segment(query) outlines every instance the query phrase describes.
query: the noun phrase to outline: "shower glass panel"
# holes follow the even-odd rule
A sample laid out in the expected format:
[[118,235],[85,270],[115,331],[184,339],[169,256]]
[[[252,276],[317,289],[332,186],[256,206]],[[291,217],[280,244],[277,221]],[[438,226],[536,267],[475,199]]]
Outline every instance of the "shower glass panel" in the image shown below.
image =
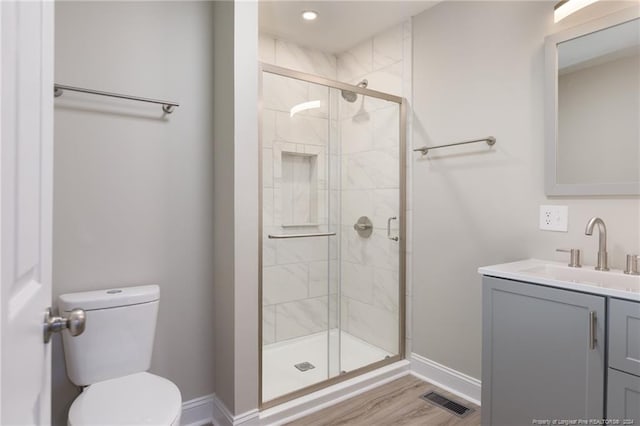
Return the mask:
[[401,132],[401,103],[375,96],[376,92],[354,93],[346,89],[354,87],[316,77],[264,65],[262,76],[261,141],[262,168],[261,277],[261,406],[271,406],[402,358],[402,325],[403,262],[402,215]]
[[340,258],[339,301],[340,309],[339,326],[341,338],[339,350],[340,370],[349,372],[395,355],[399,354],[400,246],[399,240],[400,200],[400,107],[398,103],[359,94],[354,102],[352,96],[341,96],[345,93],[338,89],[331,89],[338,97],[338,123],[341,150],[340,197]]

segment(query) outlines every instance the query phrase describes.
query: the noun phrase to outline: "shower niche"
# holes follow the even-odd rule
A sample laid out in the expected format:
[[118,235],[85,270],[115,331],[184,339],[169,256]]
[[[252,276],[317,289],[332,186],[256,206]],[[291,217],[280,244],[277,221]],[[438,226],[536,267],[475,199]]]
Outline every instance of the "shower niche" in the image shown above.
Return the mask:
[[285,151],[281,151],[280,163],[281,167],[282,208],[282,227],[286,228],[297,227],[310,227],[319,225],[318,204],[319,197],[318,190],[318,153],[313,154]]
[[[263,64],[262,69],[261,138],[262,165],[261,174],[261,234],[260,287],[262,296],[260,346],[261,368],[260,402],[262,408],[267,408],[403,358],[404,324],[404,213],[403,209],[404,127],[402,98],[370,90]],[[353,227],[361,216],[369,216],[373,225],[369,236],[363,239]],[[401,236],[398,241],[388,236]]]

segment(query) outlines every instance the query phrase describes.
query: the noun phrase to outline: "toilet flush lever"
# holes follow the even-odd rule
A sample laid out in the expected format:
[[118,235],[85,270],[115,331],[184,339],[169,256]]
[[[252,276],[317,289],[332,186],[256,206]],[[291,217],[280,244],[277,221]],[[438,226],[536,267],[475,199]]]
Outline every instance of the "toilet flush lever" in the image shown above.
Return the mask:
[[55,332],[59,332],[64,329],[68,329],[71,336],[78,336],[84,332],[86,324],[86,314],[84,310],[79,308],[74,309],[64,317],[52,316],[52,309],[49,307],[45,313],[44,330],[44,343],[49,343],[51,336]]

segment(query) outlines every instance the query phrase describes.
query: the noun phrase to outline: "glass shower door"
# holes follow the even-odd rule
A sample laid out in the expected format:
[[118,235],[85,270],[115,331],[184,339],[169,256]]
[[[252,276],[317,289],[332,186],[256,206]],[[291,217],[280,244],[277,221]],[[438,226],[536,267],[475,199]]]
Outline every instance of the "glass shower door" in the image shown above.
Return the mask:
[[351,86],[266,65],[262,74],[261,145],[262,164],[261,275],[261,403],[263,408],[297,397],[337,381],[383,365],[401,358],[403,297],[402,196],[404,177],[401,155],[404,151],[401,129],[401,104],[399,98],[374,92],[360,93],[338,88]]
[[330,329],[337,326],[337,232],[337,211],[331,205],[340,201],[336,195],[331,195],[330,187],[336,180],[331,174],[340,168],[331,167],[331,159],[336,157],[332,143],[329,89],[325,86],[275,74],[263,72],[262,145],[262,390],[262,401],[270,401],[327,380],[330,376],[329,355]]
[[340,370],[347,373],[396,356],[400,354],[400,312],[401,252],[400,247],[401,215],[401,148],[400,103],[338,89],[332,89],[332,97],[338,98],[337,113],[341,152],[340,215],[340,345],[334,349],[340,352]]

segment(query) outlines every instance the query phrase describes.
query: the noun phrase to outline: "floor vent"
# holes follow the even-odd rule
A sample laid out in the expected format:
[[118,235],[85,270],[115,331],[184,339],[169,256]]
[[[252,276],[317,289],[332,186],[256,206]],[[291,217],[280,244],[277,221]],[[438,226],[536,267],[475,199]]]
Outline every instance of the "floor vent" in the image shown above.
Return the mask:
[[309,362],[304,362],[294,365],[299,371],[304,372],[315,368],[315,366]]
[[443,408],[459,417],[464,417],[473,411],[473,409],[462,405],[455,402],[435,392],[429,392],[429,393],[422,395],[421,398],[432,404]]

